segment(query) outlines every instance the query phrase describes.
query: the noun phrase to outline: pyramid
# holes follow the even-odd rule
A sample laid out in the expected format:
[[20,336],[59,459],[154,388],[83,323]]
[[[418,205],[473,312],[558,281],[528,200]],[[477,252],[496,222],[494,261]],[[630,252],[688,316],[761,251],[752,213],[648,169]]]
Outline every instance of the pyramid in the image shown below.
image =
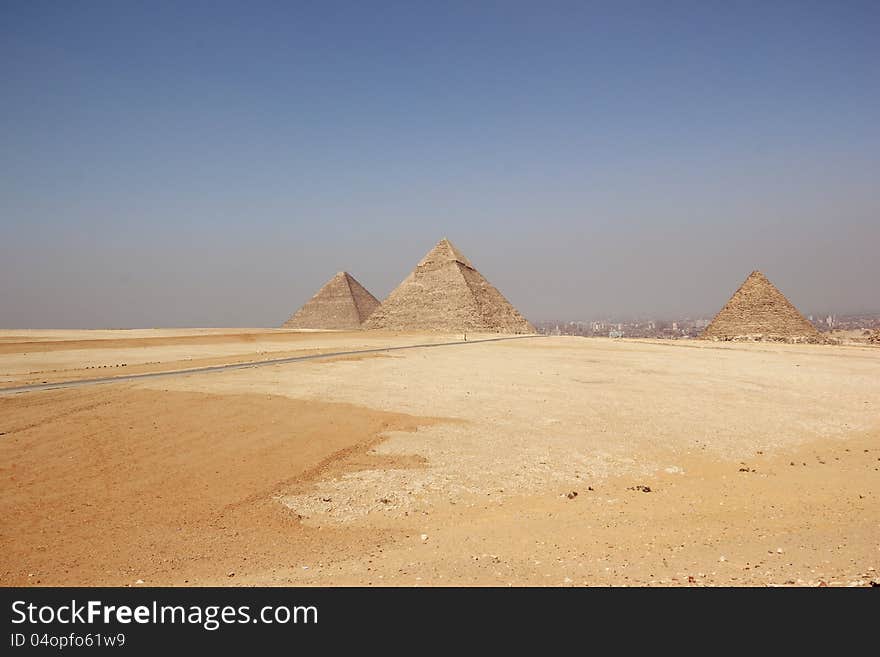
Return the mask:
[[826,341],[818,331],[760,271],[753,271],[702,333],[699,338],[714,340],[743,340],[822,343]]
[[352,276],[346,272],[339,272],[332,278],[305,304],[283,324],[282,328],[333,329],[358,329],[362,323],[379,305],[379,301]]
[[444,238],[421,260],[411,274],[396,288],[364,324],[364,328],[395,330],[462,331],[512,333],[534,333],[535,329],[507,300],[499,291],[486,280],[448,239]]

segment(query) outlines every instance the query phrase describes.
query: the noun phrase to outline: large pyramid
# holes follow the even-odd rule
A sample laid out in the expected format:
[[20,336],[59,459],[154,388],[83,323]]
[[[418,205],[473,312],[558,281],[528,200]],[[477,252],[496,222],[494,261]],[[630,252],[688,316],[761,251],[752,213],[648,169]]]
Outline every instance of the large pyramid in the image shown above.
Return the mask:
[[324,285],[314,296],[283,324],[283,328],[324,329],[358,329],[362,323],[379,305],[379,301],[352,276],[346,272],[339,272]]
[[388,297],[364,324],[365,328],[396,330],[461,331],[513,333],[534,333],[535,329],[472,265],[445,237],[421,260],[413,271]]
[[753,271],[702,333],[700,338],[714,340],[747,340],[820,343],[826,341],[818,331],[760,271]]

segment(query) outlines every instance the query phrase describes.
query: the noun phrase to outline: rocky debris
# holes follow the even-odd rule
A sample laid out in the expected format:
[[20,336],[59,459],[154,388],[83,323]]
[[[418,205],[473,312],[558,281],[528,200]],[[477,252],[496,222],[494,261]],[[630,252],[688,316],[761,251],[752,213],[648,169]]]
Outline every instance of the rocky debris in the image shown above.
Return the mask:
[[319,289],[317,293],[281,326],[285,328],[332,329],[358,329],[379,305],[379,301],[352,276],[346,272],[339,272],[323,286]]
[[628,490],[638,491],[646,493],[648,493],[652,492],[652,490],[649,486],[643,485],[638,485],[630,487],[629,486]]
[[382,303],[363,324],[366,329],[451,331],[455,332],[474,331],[509,333],[534,333],[535,329],[497,289],[489,283],[445,237],[420,261],[416,267]]
[[827,339],[815,328],[761,272],[754,270],[702,333],[699,338],[720,341],[757,341],[807,343],[826,343]]

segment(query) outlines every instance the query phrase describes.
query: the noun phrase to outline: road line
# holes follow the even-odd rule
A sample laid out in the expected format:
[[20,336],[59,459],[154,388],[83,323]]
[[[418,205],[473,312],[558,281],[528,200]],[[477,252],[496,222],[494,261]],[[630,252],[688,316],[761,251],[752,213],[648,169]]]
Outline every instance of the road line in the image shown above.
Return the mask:
[[479,339],[474,340],[385,347],[300,356],[205,367],[98,378],[26,385],[8,388],[0,388],[0,395],[7,395],[23,393],[130,381],[144,379],[193,374],[209,373],[292,363],[317,359],[411,349],[461,345],[544,337],[539,335],[517,336]]

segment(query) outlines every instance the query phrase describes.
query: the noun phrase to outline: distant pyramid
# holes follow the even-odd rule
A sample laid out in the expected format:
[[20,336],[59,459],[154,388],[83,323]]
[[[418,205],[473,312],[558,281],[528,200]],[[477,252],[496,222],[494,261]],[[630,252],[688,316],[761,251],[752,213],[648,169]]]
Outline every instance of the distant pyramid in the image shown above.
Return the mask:
[[386,299],[364,324],[364,328],[396,330],[462,331],[514,333],[534,333],[535,329],[506,299],[502,294],[483,277],[449,240],[444,238],[421,260],[413,271]]
[[289,319],[283,324],[283,328],[334,329],[358,329],[362,323],[379,305],[379,301],[352,276],[346,272],[339,272],[332,278],[304,305]]
[[702,333],[700,338],[714,340],[750,340],[825,343],[825,338],[817,330],[760,271],[753,271]]

